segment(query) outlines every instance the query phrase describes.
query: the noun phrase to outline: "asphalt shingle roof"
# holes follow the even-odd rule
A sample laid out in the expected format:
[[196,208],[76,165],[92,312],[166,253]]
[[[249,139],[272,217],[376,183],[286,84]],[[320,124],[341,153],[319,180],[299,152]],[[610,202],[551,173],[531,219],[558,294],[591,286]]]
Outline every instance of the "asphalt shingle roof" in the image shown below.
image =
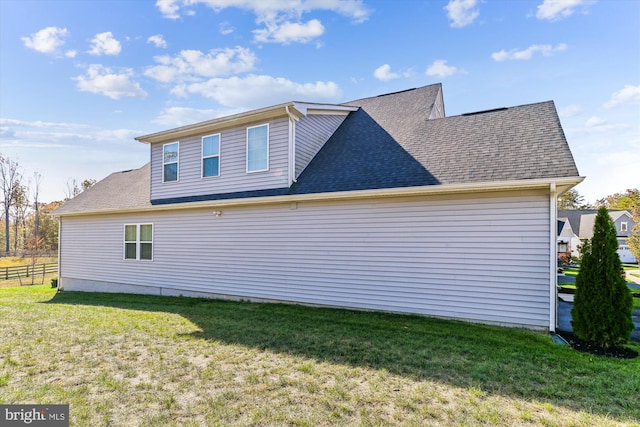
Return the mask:
[[56,214],[64,214],[84,212],[111,211],[125,209],[151,207],[150,198],[150,163],[138,169],[113,173],[67,202],[53,213]]
[[[291,187],[268,191],[219,194],[153,201],[153,204],[290,194],[300,194],[447,184],[457,184],[550,178],[577,177],[578,173],[552,101],[429,120],[429,117],[442,85],[436,84],[405,91],[358,100],[342,104],[361,108],[350,114],[313,159]],[[149,206],[149,165],[134,171],[113,174],[59,209],[58,213],[102,210]]]
[[375,188],[504,181],[579,176],[552,101],[495,110],[481,113],[428,120],[440,84],[421,88],[347,103],[362,108],[348,117],[320,151],[299,178],[296,192],[317,192]]

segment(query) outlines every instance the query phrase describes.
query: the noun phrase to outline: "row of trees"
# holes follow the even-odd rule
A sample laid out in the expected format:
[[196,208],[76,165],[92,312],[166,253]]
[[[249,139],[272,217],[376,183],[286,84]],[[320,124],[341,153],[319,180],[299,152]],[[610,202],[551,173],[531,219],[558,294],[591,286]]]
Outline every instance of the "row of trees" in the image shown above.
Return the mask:
[[4,253],[30,253],[44,251],[56,251],[58,247],[58,223],[50,214],[67,200],[75,196],[94,184],[96,180],[86,180],[80,183],[75,180],[71,180],[67,183],[67,187],[65,200],[44,203],[40,199],[40,190],[43,177],[39,172],[35,172],[31,177],[25,177],[18,163],[0,154],[0,200],[2,207],[0,214],[0,235],[4,244]]
[[637,260],[640,260],[640,190],[636,189],[628,189],[624,192],[617,193],[610,195],[598,200],[593,205],[585,202],[584,197],[579,194],[575,189],[571,189],[562,195],[558,200],[558,209],[566,210],[585,209],[598,209],[603,207],[609,210],[625,210],[630,212],[633,218],[634,224],[627,239],[628,244],[632,253]]
[[624,192],[613,194],[597,200],[593,205],[585,201],[584,198],[576,189],[571,189],[558,198],[558,209],[565,210],[578,210],[591,209],[595,210],[603,206],[610,210],[626,210],[631,211],[640,208],[640,190],[636,189],[628,189]]

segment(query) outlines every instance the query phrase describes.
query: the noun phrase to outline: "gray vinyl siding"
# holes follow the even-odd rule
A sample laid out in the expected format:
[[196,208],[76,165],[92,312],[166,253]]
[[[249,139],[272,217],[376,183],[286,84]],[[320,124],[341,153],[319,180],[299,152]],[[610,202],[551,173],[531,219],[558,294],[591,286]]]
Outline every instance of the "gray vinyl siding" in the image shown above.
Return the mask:
[[[623,215],[613,222],[616,229],[617,235],[619,237],[626,237],[630,234],[635,223],[632,219],[625,215]],[[627,228],[626,231],[622,231],[622,223],[626,223]]]
[[[68,289],[131,291],[131,284],[142,292],[207,294],[420,314],[536,328],[548,328],[549,316],[550,227],[548,194],[540,193],[465,197],[415,197],[335,202],[311,202],[243,207],[231,207],[106,216],[63,217],[61,228],[61,285]],[[127,223],[154,223],[154,258],[152,262],[123,260],[123,226]],[[215,216],[211,211],[220,209],[222,216]]]
[[295,154],[295,178],[299,176],[309,163],[344,120],[348,116],[344,115],[310,115],[301,118],[296,124],[295,143],[296,143]]
[[[220,176],[202,178],[201,165],[201,143],[203,134],[179,140],[179,180],[175,182],[162,183],[162,157],[163,143],[151,144],[151,200],[179,197],[185,197],[243,191],[288,187],[288,118],[283,118],[264,122],[253,123],[246,126],[222,130],[220,134]],[[265,172],[246,173],[246,143],[247,127],[264,124],[269,123],[269,170]]]

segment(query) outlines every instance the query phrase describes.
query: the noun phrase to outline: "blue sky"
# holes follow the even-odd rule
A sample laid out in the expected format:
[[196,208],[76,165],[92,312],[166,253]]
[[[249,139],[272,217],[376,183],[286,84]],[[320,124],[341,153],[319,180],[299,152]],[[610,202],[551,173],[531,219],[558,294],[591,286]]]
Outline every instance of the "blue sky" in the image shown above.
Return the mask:
[[640,1],[630,0],[524,0],[380,1],[356,0],[126,0],[112,1],[0,0],[0,153],[20,163],[25,178],[41,173],[40,200],[62,200],[70,180],[101,179],[112,172],[141,166],[149,160],[148,146],[135,141],[133,137],[290,100],[335,103],[441,82],[447,115],[554,100],[580,173],[588,178],[576,189],[590,201],[640,185]]

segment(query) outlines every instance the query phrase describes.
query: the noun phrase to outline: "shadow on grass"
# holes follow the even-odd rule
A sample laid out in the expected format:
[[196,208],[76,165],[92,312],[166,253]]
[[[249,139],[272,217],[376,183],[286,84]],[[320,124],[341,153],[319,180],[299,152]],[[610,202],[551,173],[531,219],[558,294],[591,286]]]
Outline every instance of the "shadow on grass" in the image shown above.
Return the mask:
[[279,304],[264,304],[204,299],[139,295],[72,292],[59,292],[48,303],[88,305],[177,314],[196,324],[202,331],[189,335],[193,337],[311,358],[319,361],[385,370],[391,373],[417,379],[428,379],[463,388],[475,387],[490,393],[551,403],[575,410],[592,412],[622,420],[640,419],[640,405],[636,404],[640,391],[640,362],[585,355],[553,343],[546,334],[415,316]]

